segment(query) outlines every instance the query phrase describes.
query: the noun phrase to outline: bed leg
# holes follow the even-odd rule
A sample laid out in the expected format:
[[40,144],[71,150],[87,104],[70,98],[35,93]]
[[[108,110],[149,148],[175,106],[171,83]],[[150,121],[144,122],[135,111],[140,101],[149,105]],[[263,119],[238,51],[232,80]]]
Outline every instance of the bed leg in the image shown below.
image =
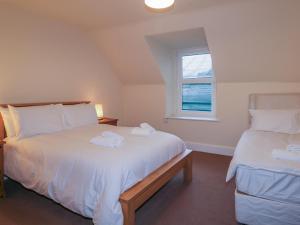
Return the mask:
[[123,214],[124,220],[124,225],[134,225],[135,223],[135,210],[130,203],[123,203],[125,202],[121,203],[122,207]]
[[191,153],[185,161],[184,170],[184,182],[186,183],[190,183],[192,180],[192,155]]

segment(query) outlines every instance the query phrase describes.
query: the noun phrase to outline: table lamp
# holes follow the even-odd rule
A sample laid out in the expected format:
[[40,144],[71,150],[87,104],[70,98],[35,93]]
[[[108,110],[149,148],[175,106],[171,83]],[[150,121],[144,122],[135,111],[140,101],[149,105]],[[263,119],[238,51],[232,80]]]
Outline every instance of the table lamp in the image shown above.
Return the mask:
[[102,104],[95,104],[96,114],[97,112],[97,117],[101,119],[102,117],[103,119],[103,109]]

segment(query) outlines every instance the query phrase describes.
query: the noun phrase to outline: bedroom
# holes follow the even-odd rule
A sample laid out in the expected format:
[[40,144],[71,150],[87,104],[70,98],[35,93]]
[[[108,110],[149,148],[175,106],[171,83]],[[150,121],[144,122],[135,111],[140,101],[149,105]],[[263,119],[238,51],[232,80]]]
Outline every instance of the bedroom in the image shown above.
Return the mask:
[[[0,104],[58,103],[80,101],[89,101],[93,104],[102,104],[104,117],[118,119],[118,127],[136,127],[145,121],[157,130],[176,135],[185,143],[187,148],[193,150],[193,179],[188,185],[182,184],[182,173],[178,175],[165,185],[148,201],[136,211],[135,224],[237,224],[235,202],[235,182],[226,183],[225,178],[232,157],[243,132],[249,128],[249,95],[270,93],[274,94],[299,93],[300,87],[299,62],[300,17],[299,13],[300,3],[296,0],[185,0],[176,0],[174,6],[159,13],[146,7],[143,0],[125,1],[69,1],[1,0],[0,7]],[[5,198],[0,199],[0,224],[93,224],[93,220],[74,213],[51,200],[31,191],[7,176],[4,181]],[[178,75],[177,49],[185,55],[185,49],[196,53],[200,49],[211,56],[213,74],[203,82],[211,85],[211,113],[177,114],[177,109],[181,106],[180,95],[176,92],[178,85],[173,78]],[[291,101],[279,98],[273,97],[284,102]],[[295,103],[292,108],[299,107]]]

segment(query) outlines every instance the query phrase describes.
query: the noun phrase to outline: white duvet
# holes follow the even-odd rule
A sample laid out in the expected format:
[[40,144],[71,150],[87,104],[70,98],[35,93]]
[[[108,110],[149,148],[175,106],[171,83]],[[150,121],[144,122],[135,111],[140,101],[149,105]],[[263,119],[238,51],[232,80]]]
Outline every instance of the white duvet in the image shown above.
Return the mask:
[[[182,140],[175,136],[164,132],[156,132],[149,136],[135,136],[130,133],[132,128],[121,127],[117,127],[106,125],[92,125],[45,135],[41,135],[23,139],[18,141],[14,140],[9,140],[4,149],[5,165],[5,174],[15,180],[23,184],[24,186],[48,197],[68,208],[73,211],[93,219],[94,224],[99,225],[123,225],[123,220],[122,210],[119,201],[120,194],[141,180],[164,163],[185,150],[185,146]],[[102,147],[94,145],[89,142],[92,137],[99,135],[105,130],[110,130],[124,136],[125,140],[121,147],[115,149]]]
[[272,158],[272,153],[273,149],[286,149],[287,145],[300,141],[300,134],[296,134],[292,135],[280,133],[249,130],[248,130],[243,133],[237,146],[235,151],[234,156],[230,164],[227,174],[226,181],[229,181],[235,174],[239,166],[248,166],[257,169],[263,169],[272,171],[277,172],[300,176],[300,163],[298,162],[287,160],[281,160]]

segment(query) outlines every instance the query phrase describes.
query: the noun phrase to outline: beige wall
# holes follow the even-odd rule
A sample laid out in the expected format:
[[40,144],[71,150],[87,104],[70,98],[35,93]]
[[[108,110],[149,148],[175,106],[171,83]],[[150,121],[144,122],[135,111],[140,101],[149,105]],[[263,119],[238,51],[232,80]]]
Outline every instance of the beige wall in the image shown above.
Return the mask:
[[192,12],[166,16],[156,19],[100,31],[93,33],[106,57],[110,60],[114,70],[123,82],[127,84],[162,84],[163,80],[156,62],[145,39],[145,36],[159,34],[203,27],[206,35],[209,48],[212,56],[217,82],[266,82],[270,81],[287,82],[300,82],[299,70],[300,34],[300,1],[294,0],[243,0],[236,3],[230,3]]
[[[156,19],[92,33],[105,55],[109,60],[114,70],[125,85],[123,89],[123,125],[137,125],[143,121],[148,121],[159,129],[175,133],[186,141],[216,145],[229,146],[235,146],[242,132],[247,128],[248,122],[247,104],[248,105],[248,94],[259,92],[300,92],[300,77],[299,73],[300,31],[300,1],[289,0],[285,1],[279,0],[253,0],[251,1],[239,1],[239,3],[226,4],[192,12],[167,16]],[[208,44],[212,55],[217,84],[217,115],[221,122],[190,121],[184,120],[164,120],[165,110],[165,86],[161,75],[159,66],[156,62],[145,40],[145,36],[196,28],[203,27],[206,33]]]
[[300,92],[300,83],[257,82],[259,83],[222,83],[217,85],[217,116],[219,122],[200,121],[186,120],[164,119],[165,111],[165,92],[164,85],[126,85],[123,89],[123,103],[124,119],[123,124],[131,126],[136,126],[142,122],[147,121],[159,129],[173,133],[179,136],[184,140],[188,142],[193,142],[205,144],[218,145],[231,147],[235,146],[241,134],[248,126],[248,102],[249,94],[254,93],[272,93],[295,92]]
[[42,17],[31,15],[30,13],[12,8],[6,5],[0,4],[0,102],[4,103],[48,101],[88,100],[103,103],[105,115],[120,117],[121,107],[120,90],[122,85],[112,72],[108,64],[101,54],[94,42],[91,38],[76,28],[57,21],[46,19]]
[[[13,9],[4,5],[0,6],[0,102],[23,102],[73,100],[90,100],[103,103],[105,115],[116,117],[124,117],[122,124],[134,126],[146,120],[159,129],[175,133],[186,141],[226,146],[235,146],[243,130],[247,128],[248,122],[247,106],[249,93],[266,92],[299,92],[300,88],[300,81],[299,71],[300,31],[299,1],[263,0],[252,1],[242,1],[237,4],[228,4],[189,13],[168,16],[157,19],[90,33],[96,39],[100,52],[86,34],[76,28],[56,21],[34,16],[29,13]],[[216,122],[176,120],[164,120],[165,110],[165,89],[159,68],[145,40],[144,36],[204,26],[207,36],[209,46],[213,56],[215,71],[217,78],[217,115],[220,121]],[[123,86],[114,75],[113,71],[124,82]]]

